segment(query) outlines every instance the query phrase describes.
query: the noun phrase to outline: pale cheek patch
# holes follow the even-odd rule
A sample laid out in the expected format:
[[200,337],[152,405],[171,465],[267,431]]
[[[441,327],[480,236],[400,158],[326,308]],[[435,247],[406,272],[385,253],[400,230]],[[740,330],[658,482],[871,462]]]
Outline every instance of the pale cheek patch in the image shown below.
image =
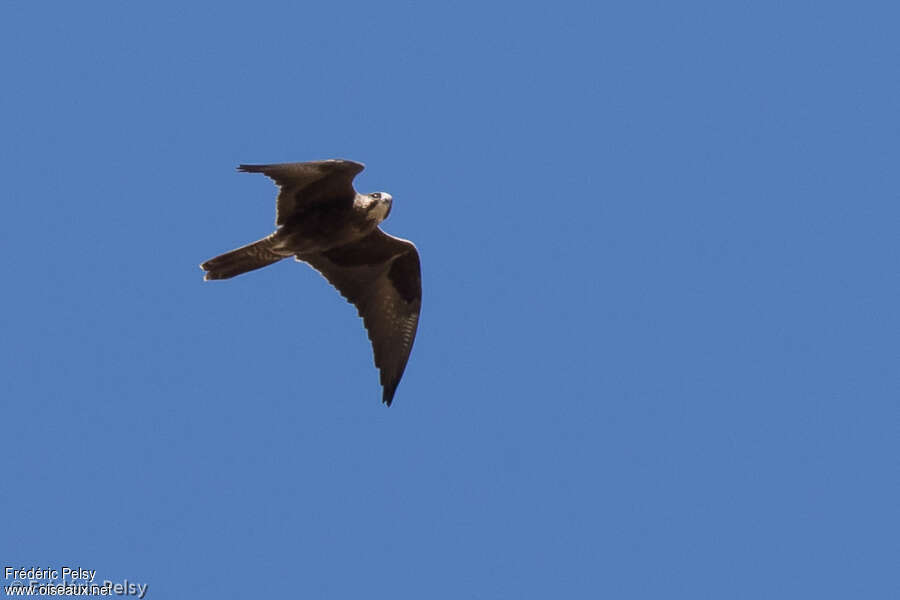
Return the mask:
[[359,195],[354,200],[354,206],[355,210],[365,212],[369,218],[380,222],[385,219],[389,211],[389,203],[384,201],[375,200],[367,196]]
[[387,203],[379,202],[372,208],[372,210],[370,214],[374,215],[379,222],[385,219],[388,211],[388,207]]

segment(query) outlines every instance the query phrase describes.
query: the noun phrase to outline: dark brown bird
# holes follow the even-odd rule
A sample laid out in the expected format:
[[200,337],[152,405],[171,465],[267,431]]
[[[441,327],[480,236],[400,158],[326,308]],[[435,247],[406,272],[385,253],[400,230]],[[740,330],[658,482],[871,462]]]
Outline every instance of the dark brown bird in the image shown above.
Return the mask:
[[387,235],[377,226],[389,215],[392,205],[392,195],[386,193],[358,194],[353,187],[353,178],[365,168],[361,163],[341,159],[311,162],[262,165],[239,165],[238,171],[266,174],[280,187],[277,202],[276,231],[261,240],[211,259],[201,264],[206,280],[227,279],[268,265],[291,256],[308,263],[322,274],[345,298],[356,306],[368,332],[383,389],[383,402],[389,406],[405,369],[416,333],[421,304],[421,279],[419,254],[412,242]]

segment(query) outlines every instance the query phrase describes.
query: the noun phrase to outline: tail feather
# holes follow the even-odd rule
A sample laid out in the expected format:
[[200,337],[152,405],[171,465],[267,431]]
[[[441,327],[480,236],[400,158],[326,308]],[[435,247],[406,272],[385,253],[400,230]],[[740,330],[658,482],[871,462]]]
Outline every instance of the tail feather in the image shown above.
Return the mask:
[[199,266],[206,272],[205,280],[227,279],[254,270],[267,266],[286,257],[273,251],[273,241],[268,237],[210,259]]

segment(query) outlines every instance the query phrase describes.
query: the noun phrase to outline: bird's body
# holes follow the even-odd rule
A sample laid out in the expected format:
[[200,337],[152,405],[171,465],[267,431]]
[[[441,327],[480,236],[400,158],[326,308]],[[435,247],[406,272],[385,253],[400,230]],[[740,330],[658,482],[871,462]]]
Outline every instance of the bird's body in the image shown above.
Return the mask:
[[372,232],[387,215],[392,198],[386,194],[381,200],[370,201],[366,195],[357,194],[350,206],[339,204],[319,206],[293,217],[273,235],[276,246],[283,248],[291,254],[298,255],[321,252],[356,242]]
[[364,167],[359,163],[343,160],[313,162],[238,166],[241,171],[262,173],[273,179],[280,187],[277,205],[277,230],[261,240],[211,259],[201,265],[207,280],[228,278],[263,267],[291,256],[308,263],[323,274],[349,301],[356,305],[369,334],[384,389],[383,400],[389,406],[406,365],[416,332],[421,302],[421,282],[418,252],[412,243],[386,234],[377,227],[389,214],[393,198],[387,193],[359,194],[353,189],[352,180]]

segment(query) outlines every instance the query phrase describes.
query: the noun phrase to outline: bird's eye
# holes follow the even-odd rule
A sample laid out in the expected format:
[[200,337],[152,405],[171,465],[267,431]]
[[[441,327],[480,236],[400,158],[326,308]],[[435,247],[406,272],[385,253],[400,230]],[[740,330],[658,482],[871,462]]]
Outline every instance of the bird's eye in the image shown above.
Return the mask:
[[381,198],[381,194],[379,193],[374,193],[370,195],[374,198],[379,199]]

